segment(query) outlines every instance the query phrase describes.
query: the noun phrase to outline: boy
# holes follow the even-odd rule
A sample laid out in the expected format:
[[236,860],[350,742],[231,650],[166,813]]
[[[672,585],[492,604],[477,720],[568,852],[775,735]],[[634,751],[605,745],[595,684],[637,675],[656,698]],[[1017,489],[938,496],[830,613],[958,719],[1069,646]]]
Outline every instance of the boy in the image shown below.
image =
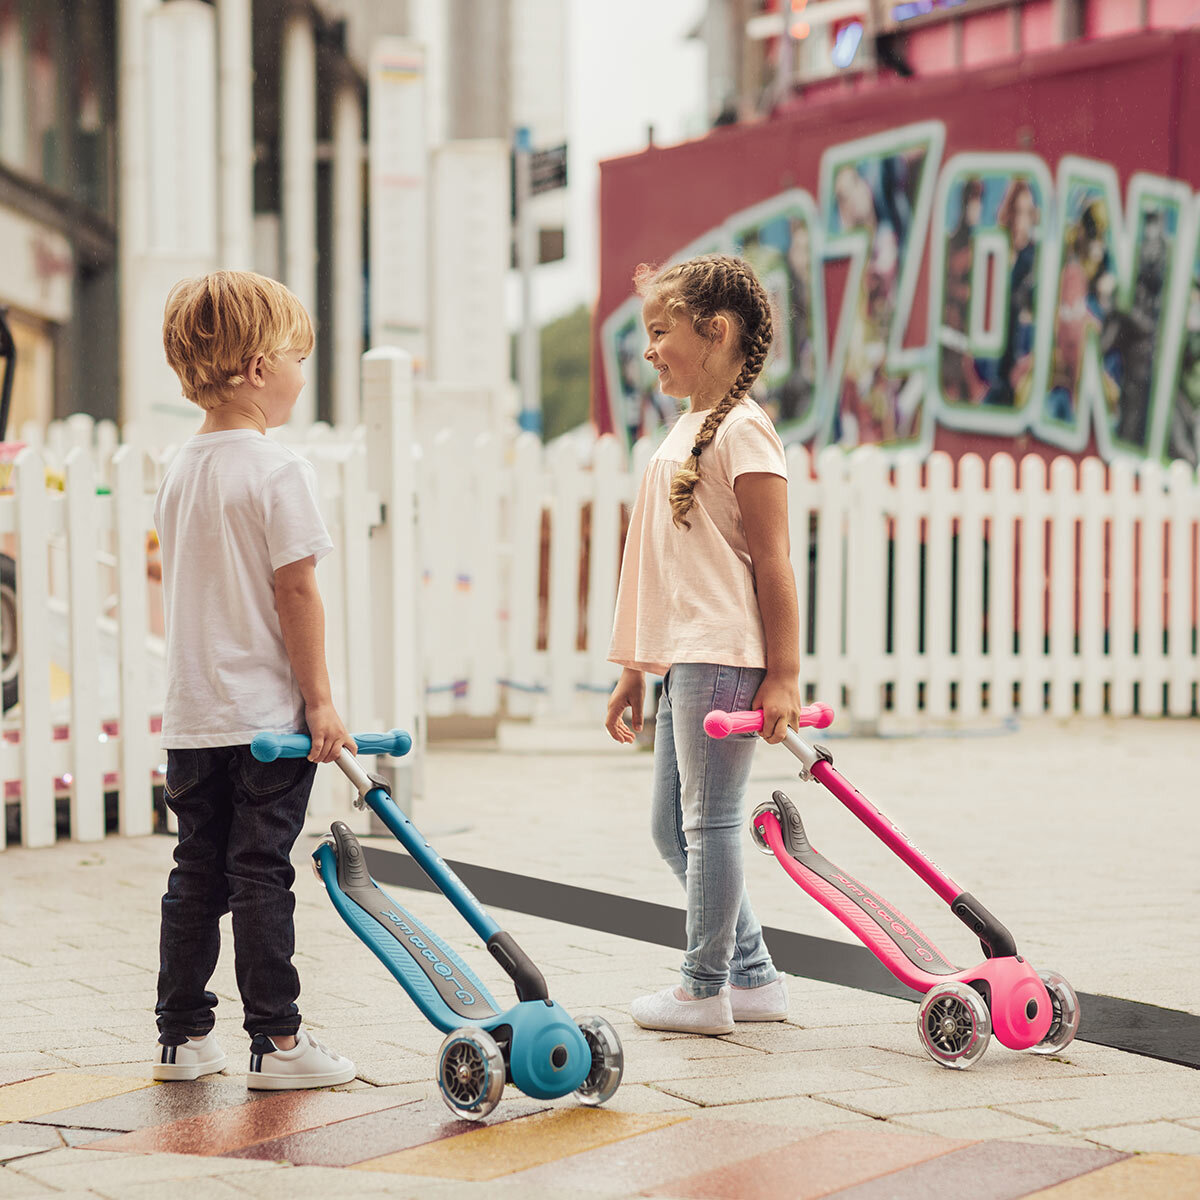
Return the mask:
[[[203,425],[170,462],[158,493],[154,516],[162,548],[168,682],[161,737],[167,751],[166,802],[178,818],[178,845],[162,908],[157,1013],[160,1035],[152,1075],[159,1080],[189,1080],[221,1070],[227,1060],[213,1033],[216,996],[206,988],[220,953],[219,918],[231,911],[235,949],[235,971],[251,1045],[247,1087],[273,1090],[337,1085],[355,1078],[354,1064],[320,1045],[300,1025],[294,943],[291,851],[301,829],[316,766],[357,748],[332,705],[324,651],[324,617],[314,564],[333,548],[319,512],[313,467],[264,434],[286,422],[304,383],[300,365],[315,342],[310,318],[295,296],[280,283],[248,272],[221,271],[177,284],[166,301],[163,332],[167,361],[179,377],[184,395],[206,412]],[[313,744],[308,758],[258,763],[248,745],[258,731],[309,732]]]

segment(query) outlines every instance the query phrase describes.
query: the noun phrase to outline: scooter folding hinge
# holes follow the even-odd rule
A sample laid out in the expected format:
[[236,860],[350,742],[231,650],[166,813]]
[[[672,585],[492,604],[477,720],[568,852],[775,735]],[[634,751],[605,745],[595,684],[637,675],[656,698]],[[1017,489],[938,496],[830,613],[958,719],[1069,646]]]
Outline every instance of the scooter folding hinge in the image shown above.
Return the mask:
[[356,796],[353,801],[353,806],[360,811],[366,808],[366,795],[370,791],[378,788],[388,792],[389,786],[388,782],[378,774],[363,772],[366,779],[370,783],[370,787],[359,786]]
[[[831,752],[825,746],[814,744],[812,748],[814,750],[817,760],[827,762],[831,767],[833,764],[833,757]],[[799,775],[800,779],[805,782],[811,781],[813,777],[810,767],[807,764],[802,766]]]

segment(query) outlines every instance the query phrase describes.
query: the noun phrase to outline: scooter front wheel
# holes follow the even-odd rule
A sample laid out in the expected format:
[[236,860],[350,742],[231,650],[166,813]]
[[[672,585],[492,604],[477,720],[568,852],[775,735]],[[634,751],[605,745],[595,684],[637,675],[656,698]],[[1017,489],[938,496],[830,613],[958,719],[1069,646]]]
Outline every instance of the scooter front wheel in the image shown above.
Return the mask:
[[1052,1054],[1062,1050],[1074,1040],[1080,1024],[1081,1014],[1077,996],[1069,982],[1057,971],[1045,970],[1038,973],[1048,992],[1052,1008],[1052,1017],[1050,1026],[1045,1037],[1030,1049],[1033,1053]]
[[577,1018],[576,1023],[588,1044],[592,1059],[591,1068],[583,1084],[574,1092],[580,1103],[590,1106],[598,1106],[610,1099],[619,1086],[623,1072],[623,1048],[615,1030],[607,1020],[599,1016],[588,1015]]
[[437,1079],[440,1093],[448,1108],[460,1119],[480,1121],[494,1110],[502,1095],[506,1078],[503,1054],[490,1034],[479,1028],[462,1028],[447,1035],[439,1050]]
[[767,801],[758,805],[752,814],[750,822],[750,831],[755,847],[762,853],[774,857],[774,853],[768,844],[760,829],[755,823],[761,815],[769,813],[783,824],[778,807],[773,801]]
[[965,1069],[985,1053],[991,1034],[991,1020],[988,1008],[981,995],[973,988],[957,982],[949,982],[930,989],[921,1005],[918,1019],[920,1040],[928,1055],[941,1065],[951,1069]]

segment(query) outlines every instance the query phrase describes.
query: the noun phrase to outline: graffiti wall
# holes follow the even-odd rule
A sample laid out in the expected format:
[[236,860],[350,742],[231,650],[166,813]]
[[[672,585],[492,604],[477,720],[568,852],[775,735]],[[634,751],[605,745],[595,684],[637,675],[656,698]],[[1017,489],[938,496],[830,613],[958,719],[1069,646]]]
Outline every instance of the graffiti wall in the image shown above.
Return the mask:
[[903,84],[885,93],[822,104],[760,125],[720,129],[701,141],[605,163],[601,175],[601,294],[597,312],[594,414],[597,424],[633,439],[674,418],[674,402],[660,395],[643,353],[647,341],[631,279],[638,262],[666,262],[713,250],[738,253],[754,264],[776,307],[776,340],[755,393],[788,441],[990,451],[1004,447],[1198,461],[1200,438],[1200,83],[1200,34],[1147,34],[1119,42],[1081,45],[978,77]]

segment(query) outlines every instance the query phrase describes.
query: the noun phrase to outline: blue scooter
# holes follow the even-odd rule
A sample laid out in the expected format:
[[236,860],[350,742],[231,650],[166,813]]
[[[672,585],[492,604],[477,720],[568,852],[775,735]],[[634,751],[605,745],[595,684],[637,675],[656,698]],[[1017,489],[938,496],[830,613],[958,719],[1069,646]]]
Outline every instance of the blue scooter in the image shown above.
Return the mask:
[[[359,793],[354,806],[371,808],[478,935],[515,984],[519,1003],[504,1011],[469,967],[439,936],[380,889],[368,872],[360,844],[346,824],[337,820],[313,854],[314,869],[342,918],[399,982],[430,1022],[447,1035],[439,1049],[437,1083],[445,1103],[458,1118],[479,1121],[496,1108],[507,1080],[535,1099],[554,1099],[573,1092],[584,1105],[601,1105],[617,1091],[623,1071],[623,1050],[615,1030],[602,1016],[575,1018],[550,999],[544,977],[509,934],[502,930],[392,799],[382,778],[368,774],[346,748],[335,761]],[[253,739],[250,751],[261,761],[307,756],[311,747],[307,735],[260,734]],[[409,734],[394,729],[390,734],[355,734],[359,753],[402,756],[412,748]]]

